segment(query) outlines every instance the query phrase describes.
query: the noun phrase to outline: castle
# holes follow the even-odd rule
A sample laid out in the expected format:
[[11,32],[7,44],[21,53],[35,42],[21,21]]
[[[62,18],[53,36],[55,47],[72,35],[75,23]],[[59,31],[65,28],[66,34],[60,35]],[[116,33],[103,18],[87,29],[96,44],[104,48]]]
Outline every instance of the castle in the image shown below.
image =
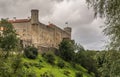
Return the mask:
[[40,22],[39,21],[39,11],[37,9],[33,9],[32,11],[31,9],[31,18],[25,19],[15,19],[15,18],[12,20],[7,20],[12,23],[15,29],[17,34],[19,35],[21,41],[22,41],[24,48],[27,45],[33,45],[40,48],[41,47],[46,47],[50,48],[48,47],[58,48],[58,46],[62,40],[62,39],[66,38],[71,39],[71,28],[69,27],[65,27],[64,30],[51,23],[48,24],[50,25],[46,25]]

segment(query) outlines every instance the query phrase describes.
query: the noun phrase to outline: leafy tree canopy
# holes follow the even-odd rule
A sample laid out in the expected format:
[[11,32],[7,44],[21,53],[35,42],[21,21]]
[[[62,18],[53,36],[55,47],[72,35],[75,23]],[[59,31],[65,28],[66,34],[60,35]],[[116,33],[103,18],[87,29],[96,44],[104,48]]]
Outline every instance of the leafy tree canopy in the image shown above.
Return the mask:
[[67,61],[71,61],[73,59],[74,55],[74,49],[75,51],[74,45],[74,41],[67,39],[63,39],[59,46],[60,55],[63,59]]
[[120,21],[119,23],[120,19],[120,0],[86,0],[89,6],[93,8],[94,10],[95,17],[100,16],[100,17],[104,17],[105,19],[105,23],[106,25],[104,31],[103,29],[104,34],[110,37],[110,44],[109,44],[111,49],[115,49],[119,50],[120,48]]
[[108,51],[101,51],[103,52],[98,52],[100,53],[96,54],[96,61],[98,65],[98,69],[101,75],[101,77],[119,77],[120,75],[120,52],[115,51],[111,51],[107,52]]
[[18,45],[18,41],[17,34],[16,34],[12,24],[10,23],[6,20],[2,19],[0,22],[0,27],[2,27],[3,28],[2,33],[0,36],[0,49],[1,47],[3,51],[7,51],[6,57],[9,53],[10,50],[11,52],[11,50],[16,48]]

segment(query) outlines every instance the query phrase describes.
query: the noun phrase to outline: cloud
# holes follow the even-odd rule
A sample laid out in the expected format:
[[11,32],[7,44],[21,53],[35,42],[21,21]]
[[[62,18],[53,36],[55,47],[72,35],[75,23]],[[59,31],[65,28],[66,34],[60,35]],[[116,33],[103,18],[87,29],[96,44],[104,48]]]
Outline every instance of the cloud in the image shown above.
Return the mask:
[[19,18],[22,18],[27,16],[31,14],[29,13],[31,9],[39,9],[40,10],[40,14],[42,18],[43,17],[47,15],[50,15],[53,11],[54,6],[55,4],[60,2],[64,0],[0,0],[0,11],[1,17],[0,18],[4,17],[8,17],[12,18],[10,17],[15,16]]
[[[72,27],[72,38],[75,39],[76,42],[81,44],[87,49],[102,49],[104,45],[104,40],[106,39],[102,32],[102,28],[100,28],[101,25],[105,25],[102,23],[104,22],[103,19],[97,18],[99,19],[94,19],[93,9],[88,9],[86,4],[85,1],[86,0],[0,0],[0,18],[5,18],[9,17],[10,18],[14,17],[21,18],[28,18],[26,17],[30,16],[30,10],[33,9],[39,9],[39,18],[40,22],[47,24],[49,23],[47,22],[51,22],[62,28],[68,26]],[[68,25],[65,24],[65,22],[68,22]]]
[[99,19],[94,19],[94,17],[93,10],[91,9],[88,10],[87,6],[84,1],[80,0],[78,0],[72,1],[72,0],[68,2],[66,1],[64,1],[55,5],[55,10],[51,16],[46,18],[44,18],[44,19],[47,24],[46,20],[49,21],[50,21],[56,24],[60,27],[66,27],[65,23],[66,21],[68,22],[68,26],[72,27],[73,31],[72,34],[72,38],[75,39],[76,42],[82,44],[87,49],[96,49],[101,50],[103,48],[104,44],[104,42],[106,39],[102,32],[102,28],[99,27],[105,24],[102,23],[104,22],[103,19],[97,18]]
[[102,28],[99,27],[105,25],[103,23],[104,21],[103,20],[98,18],[99,19],[92,20],[94,21],[88,24],[86,24],[80,27],[77,27],[77,30],[76,28],[73,34],[73,37],[76,41],[84,46],[85,46],[86,49],[93,49],[102,50],[104,48],[105,42],[107,38],[105,37],[102,31]]
[[46,20],[56,23],[58,25],[62,25],[60,24],[65,25],[65,22],[68,22],[72,28],[71,24],[72,25],[74,25],[74,27],[79,25],[91,23],[94,19],[93,17],[93,13],[92,10],[89,10],[89,12],[86,4],[85,6],[85,1],[83,0],[73,0],[75,1],[71,0],[67,1],[68,0],[65,0],[59,3],[55,4],[53,13],[52,14],[52,15],[47,17],[43,19],[43,20],[47,21]]

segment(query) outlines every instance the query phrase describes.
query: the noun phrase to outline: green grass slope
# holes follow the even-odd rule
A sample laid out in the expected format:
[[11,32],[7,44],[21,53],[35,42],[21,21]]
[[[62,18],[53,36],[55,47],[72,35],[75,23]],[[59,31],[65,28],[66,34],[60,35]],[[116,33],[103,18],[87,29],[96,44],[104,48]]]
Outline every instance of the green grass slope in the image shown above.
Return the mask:
[[[76,65],[76,68],[72,68],[74,67],[69,63],[65,61],[64,60],[65,66],[66,67],[62,68],[58,67],[57,65],[58,61],[62,61],[60,60],[64,61],[60,58],[61,57],[55,56],[55,64],[51,64],[47,62],[45,58],[44,58],[40,55],[36,58],[38,59],[33,60],[26,58],[22,58],[22,62],[24,65],[23,69],[29,71],[27,72],[31,71],[35,73],[37,77],[41,77],[41,75],[45,74],[49,74],[50,77],[54,77],[52,76],[57,77],[76,77],[76,72],[80,71],[83,75],[83,77],[95,77],[93,76],[89,74],[88,74],[86,69],[79,65]],[[43,76],[46,77],[48,76]]]

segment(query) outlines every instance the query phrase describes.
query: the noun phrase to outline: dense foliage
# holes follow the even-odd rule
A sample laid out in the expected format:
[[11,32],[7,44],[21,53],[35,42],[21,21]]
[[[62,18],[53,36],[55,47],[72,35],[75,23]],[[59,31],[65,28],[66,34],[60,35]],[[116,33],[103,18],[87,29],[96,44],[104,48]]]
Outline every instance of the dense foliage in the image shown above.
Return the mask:
[[36,47],[32,46],[29,46],[24,49],[24,53],[26,57],[32,59],[36,59],[38,55],[38,49]]
[[56,77],[54,75],[49,72],[44,72],[44,73],[39,76],[41,77]]
[[103,51],[96,54],[96,59],[98,67],[99,72],[101,73],[101,77],[119,77],[120,75],[120,53],[117,51],[108,51],[110,52],[106,51]]
[[61,68],[65,67],[65,63],[61,60],[59,61],[58,61],[57,65],[59,65],[57,66]]
[[114,49],[119,50],[120,48],[120,21],[119,23],[120,19],[120,13],[119,15],[120,11],[120,1],[118,0],[86,0],[90,7],[92,7],[94,10],[96,18],[99,14],[101,16],[99,17],[104,17],[106,26],[105,25],[105,29],[102,31],[106,34],[105,35],[109,36],[110,40],[109,48],[112,49]]
[[82,73],[80,72],[76,72],[76,77],[83,77]]
[[48,63],[53,64],[54,64],[55,58],[53,53],[43,53],[42,56],[46,59]]
[[87,54],[91,52],[92,51],[80,51],[76,53],[75,62],[78,63],[88,70],[88,73],[94,72],[96,76],[97,77],[99,77],[99,73],[98,73],[96,61],[91,57],[92,56]]
[[[97,60],[96,60],[98,63],[99,70],[101,73],[101,77],[119,77],[120,75],[119,76],[120,72],[120,65],[119,67],[120,61],[119,53],[120,47],[120,21],[119,23],[120,19],[120,0],[86,0],[89,6],[93,8],[95,13],[96,18],[99,14],[101,16],[99,17],[104,17],[106,26],[105,25],[105,29],[103,31],[105,35],[109,36],[110,40],[110,42],[108,46],[109,50],[110,51],[103,51],[97,54]],[[115,51],[116,50],[118,51]]]
[[[22,47],[21,47],[19,39],[18,39],[14,29],[12,25],[12,24],[5,20],[2,20],[0,23],[0,27],[2,27],[4,28],[3,32],[0,36],[0,70],[0,77],[69,77],[75,77],[75,75],[77,71],[81,71],[82,75],[83,75],[87,77],[91,77],[93,75],[88,74],[86,69],[81,66],[82,65],[77,65],[77,68],[73,68],[71,64],[72,61],[75,62],[74,60],[75,54],[75,48],[79,48],[77,47],[75,47],[74,42],[75,41],[68,40],[64,40],[60,46],[60,54],[59,54],[62,58],[55,56],[54,52],[45,54],[47,53],[42,54],[42,58],[41,56],[40,53],[38,57],[38,52],[37,48],[33,47],[34,46],[29,46],[24,49],[24,53],[20,52],[22,51]],[[78,72],[77,76],[80,76]],[[81,46],[80,50],[83,49]],[[35,60],[30,60],[33,59]],[[27,57],[24,57],[25,56]],[[59,69],[60,68],[62,69]]]
[[64,40],[60,43],[59,47],[59,51],[61,58],[62,58],[67,61],[72,61],[74,57],[74,42],[68,39],[62,39]]
[[[76,43],[72,43],[74,42],[68,39],[66,39],[62,41],[59,48],[60,53],[60,57],[67,61],[70,61],[72,64],[74,68],[75,66],[75,64],[80,64],[81,65],[88,70],[88,73],[94,72],[96,75],[96,77],[99,77],[98,71],[96,65],[97,67],[97,65],[95,61],[91,56],[91,54],[90,55],[87,53],[90,53],[89,51],[85,51],[84,47],[83,49],[83,46],[75,44]],[[90,63],[92,64],[89,64]]]
[[5,57],[6,59],[9,55],[9,52],[17,47],[19,43],[18,44],[18,39],[12,24],[7,21],[7,20],[2,19],[0,23],[0,27],[4,28],[3,29],[2,33],[0,35],[0,47],[4,52],[5,50],[4,54],[5,52]]

